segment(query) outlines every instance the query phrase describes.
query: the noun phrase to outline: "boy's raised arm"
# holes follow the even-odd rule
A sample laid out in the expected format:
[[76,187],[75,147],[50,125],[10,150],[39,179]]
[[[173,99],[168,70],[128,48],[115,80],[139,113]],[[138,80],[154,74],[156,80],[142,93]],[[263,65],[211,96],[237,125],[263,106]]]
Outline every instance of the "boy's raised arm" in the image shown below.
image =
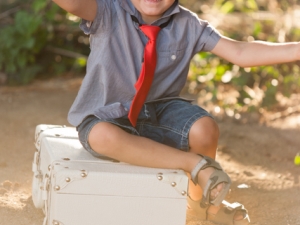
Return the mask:
[[274,43],[259,41],[248,42],[244,42],[236,41],[226,37],[222,37],[215,47],[211,52],[233,63],[242,67],[248,67],[277,64],[280,63],[285,63],[300,60],[300,43],[296,42],[280,43]]
[[69,12],[79,17],[89,21],[93,21],[95,19],[97,12],[97,5],[96,0],[53,0],[55,3],[68,12]]

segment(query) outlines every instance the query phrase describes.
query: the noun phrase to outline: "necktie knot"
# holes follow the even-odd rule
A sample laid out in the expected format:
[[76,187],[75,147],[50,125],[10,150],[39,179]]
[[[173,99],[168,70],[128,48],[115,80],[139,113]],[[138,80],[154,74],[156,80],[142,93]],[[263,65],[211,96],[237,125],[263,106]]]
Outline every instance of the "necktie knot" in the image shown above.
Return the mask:
[[143,32],[151,41],[155,41],[159,32],[162,29],[158,26],[144,25],[141,25],[140,28]]

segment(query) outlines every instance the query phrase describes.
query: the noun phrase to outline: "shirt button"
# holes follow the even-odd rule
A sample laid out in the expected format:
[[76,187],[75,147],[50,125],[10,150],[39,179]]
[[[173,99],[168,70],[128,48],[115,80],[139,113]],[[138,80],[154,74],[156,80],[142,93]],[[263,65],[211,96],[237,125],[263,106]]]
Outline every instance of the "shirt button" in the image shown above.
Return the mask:
[[171,58],[173,60],[175,60],[176,59],[176,55],[172,55]]

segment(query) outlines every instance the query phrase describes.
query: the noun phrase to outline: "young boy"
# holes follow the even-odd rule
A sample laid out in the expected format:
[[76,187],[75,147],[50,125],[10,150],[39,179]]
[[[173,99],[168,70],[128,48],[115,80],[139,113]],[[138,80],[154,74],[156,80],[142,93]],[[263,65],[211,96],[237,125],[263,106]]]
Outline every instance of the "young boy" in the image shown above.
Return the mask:
[[131,164],[150,167],[182,169],[190,175],[192,181],[189,186],[188,212],[200,218],[226,224],[241,225],[250,223],[247,212],[242,205],[225,209],[221,203],[229,189],[230,178],[214,160],[218,143],[219,132],[217,124],[205,110],[178,96],[185,83],[191,58],[199,51],[209,51],[233,63],[243,67],[289,62],[300,59],[300,49],[298,43],[273,44],[264,42],[241,42],[232,40],[221,35],[205,21],[201,20],[193,13],[178,5],[178,0],[53,0],[64,9],[82,18],[81,29],[90,36],[91,51],[87,66],[87,73],[77,97],[70,110],[68,119],[71,124],[77,127],[80,140],[85,149],[95,156],[104,155]]

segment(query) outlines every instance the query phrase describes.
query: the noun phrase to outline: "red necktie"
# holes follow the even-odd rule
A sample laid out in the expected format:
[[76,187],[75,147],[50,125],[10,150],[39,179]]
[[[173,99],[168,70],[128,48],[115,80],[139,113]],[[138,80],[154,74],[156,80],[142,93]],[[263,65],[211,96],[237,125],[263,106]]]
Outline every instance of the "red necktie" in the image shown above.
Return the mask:
[[140,28],[143,32],[149,39],[149,40],[145,47],[144,52],[144,58],[139,78],[135,84],[136,92],[129,111],[128,117],[132,125],[135,127],[138,116],[141,110],[146,99],[152,83],[156,66],[157,57],[156,56],[156,38],[161,28],[157,26],[141,25]]

